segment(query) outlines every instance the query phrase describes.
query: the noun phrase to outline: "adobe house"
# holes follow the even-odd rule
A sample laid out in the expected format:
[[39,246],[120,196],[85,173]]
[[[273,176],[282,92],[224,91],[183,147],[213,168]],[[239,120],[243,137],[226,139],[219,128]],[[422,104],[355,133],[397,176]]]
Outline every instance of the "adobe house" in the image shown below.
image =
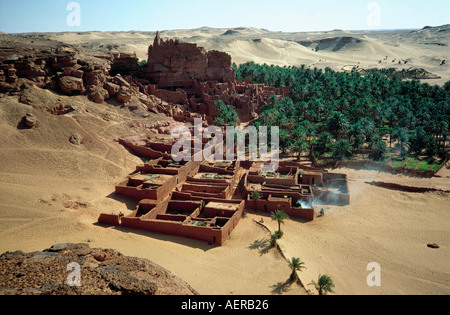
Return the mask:
[[324,173],[324,184],[319,187],[314,187],[313,190],[314,194],[317,199],[327,203],[348,205],[350,202],[350,196],[347,177],[345,174],[331,173]]
[[[293,178],[280,178],[278,183],[274,184],[272,183],[277,180],[276,176],[269,179],[273,180],[268,184],[264,176],[246,174],[244,178],[244,194],[246,197],[246,208],[250,210],[259,211],[269,213],[279,210],[286,212],[291,217],[310,220],[314,220],[314,214],[313,202],[314,198],[311,186],[305,185],[289,185],[293,182],[297,181]],[[258,192],[259,198],[253,198],[255,192]],[[295,172],[295,178],[297,178],[297,172]]]
[[264,173],[261,171],[262,163],[258,162],[251,163],[245,162],[245,166],[248,170],[248,180],[249,185],[253,185],[260,184],[252,190],[264,191],[266,193],[277,193],[274,189],[281,189],[286,190],[284,194],[298,200],[306,198],[300,198],[300,195],[311,197],[308,199],[317,199],[322,201],[331,203],[350,204],[350,198],[347,177],[345,174],[333,173],[321,169],[305,166],[295,162],[281,162],[277,173]]
[[[173,190],[181,183],[186,183],[185,189],[196,191],[200,190],[194,186],[199,181],[193,177],[198,173],[202,162],[197,161],[193,155],[190,161],[182,161],[178,162],[173,160],[171,151],[175,141],[161,142],[154,142],[148,139],[120,139],[119,142],[140,157],[149,158],[151,160],[143,165],[138,165],[135,172],[124,181],[117,185],[115,190],[116,194],[132,198],[138,200],[149,199],[157,201],[161,201],[170,196]],[[227,198],[230,190],[224,182],[220,183],[216,181],[206,185],[202,190],[207,193],[214,193],[223,192],[222,197]],[[228,170],[213,167],[212,170],[221,173],[234,174],[231,168]],[[203,138],[203,145],[208,142]],[[193,149],[194,139],[192,139],[192,147]],[[203,152],[198,153],[203,155]]]
[[286,212],[290,217],[304,219],[313,221],[315,216],[315,211],[311,203],[297,200],[294,198],[286,196],[281,196],[277,197],[267,193],[262,195],[261,199],[252,199],[251,195],[247,196],[246,204],[246,208],[256,211],[269,213],[274,212],[280,210]]
[[129,176],[127,180],[117,185],[115,190],[116,194],[128,197],[136,200],[149,199],[157,201],[161,201],[165,199],[177,185],[176,176],[164,174],[152,173],[143,173],[139,172],[130,176]]
[[245,206],[245,201],[220,200],[212,201],[204,200],[200,201],[188,200],[172,200],[155,205],[152,200],[144,200],[139,203],[137,208],[133,213],[126,217],[121,218],[117,216],[104,214],[99,218],[99,222],[111,224],[124,227],[134,228],[157,233],[186,237],[209,242],[211,244],[223,245],[230,234],[242,217]]
[[[284,210],[290,217],[308,220],[315,220],[314,200],[321,200],[326,202],[348,204],[350,200],[346,175],[333,173],[309,167],[293,162],[280,162],[279,168],[273,172],[262,172],[263,162],[239,161],[195,161],[194,157],[189,161],[176,162],[165,155],[171,150],[173,142],[159,143],[149,141],[131,143],[136,153],[155,157],[142,165],[137,166],[136,171],[116,187],[116,193],[136,199],[139,203],[135,210],[129,215],[125,217],[109,214],[100,215],[98,222],[116,226],[129,227],[159,233],[181,236],[206,241],[211,244],[223,245],[230,234],[241,219],[245,209],[270,213],[277,210]],[[259,192],[259,197],[255,199],[254,192]]]

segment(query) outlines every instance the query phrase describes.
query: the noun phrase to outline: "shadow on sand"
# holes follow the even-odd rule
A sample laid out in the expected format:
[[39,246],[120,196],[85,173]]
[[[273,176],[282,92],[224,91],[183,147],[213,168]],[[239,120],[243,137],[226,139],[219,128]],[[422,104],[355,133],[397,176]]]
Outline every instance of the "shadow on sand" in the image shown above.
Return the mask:
[[270,243],[270,240],[266,238],[267,239],[256,240],[251,244],[248,247],[249,249],[254,250],[258,250],[261,256],[266,254],[273,248]]
[[293,284],[297,283],[295,282],[297,281],[289,279],[284,282],[280,282],[276,284],[271,286],[272,290],[271,293],[275,295],[281,295],[290,291]]
[[109,195],[105,197],[120,202],[126,205],[127,209],[131,211],[135,211],[139,203],[139,202],[131,198],[126,197],[118,195],[117,195],[113,192]]
[[143,236],[159,241],[190,247],[194,249],[199,249],[205,252],[215,248],[220,247],[215,244],[211,244],[211,245],[204,241],[201,241],[180,236],[176,236],[164,234],[160,234],[152,232],[120,226],[114,226],[96,222],[98,223],[94,223],[94,226],[100,227],[117,231],[127,234],[130,234],[138,236]]

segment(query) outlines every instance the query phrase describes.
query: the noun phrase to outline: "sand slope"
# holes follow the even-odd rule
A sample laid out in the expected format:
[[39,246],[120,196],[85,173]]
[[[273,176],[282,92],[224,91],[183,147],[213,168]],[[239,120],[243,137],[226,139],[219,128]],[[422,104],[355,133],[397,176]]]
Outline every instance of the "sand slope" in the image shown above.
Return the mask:
[[[191,30],[169,30],[160,32],[162,38],[178,38],[183,41],[196,43],[209,50],[221,50],[229,53],[236,64],[240,64],[249,61],[286,66],[290,65],[299,66],[303,64],[307,66],[322,68],[329,67],[338,71],[356,66],[363,68],[395,67],[399,69],[422,68],[441,77],[442,79],[424,80],[430,84],[443,84],[450,80],[450,51],[448,47],[450,40],[450,25],[419,30],[375,31],[350,31],[336,30],[327,32],[295,33],[272,32],[267,30],[245,27],[229,29],[218,29],[205,27]],[[153,41],[156,31],[148,32],[132,31],[134,32],[96,32],[74,33],[49,33],[45,35],[53,39],[80,46],[85,49],[131,52],[135,52],[140,60],[146,60],[148,47]]]
[[[162,266],[189,283],[199,294],[252,294],[259,295],[282,294],[307,294],[303,288],[295,284],[287,287],[283,285],[289,276],[290,270],[286,261],[274,250],[261,254],[262,248],[252,246],[257,241],[268,239],[268,233],[257,225],[250,216],[241,222],[225,246],[213,247],[206,243],[183,238],[124,229],[118,230],[97,225],[98,216],[102,213],[129,213],[137,207],[135,201],[115,197],[114,193],[115,185],[132,172],[142,161],[113,140],[120,135],[149,134],[148,130],[131,127],[137,123],[143,124],[167,118],[155,115],[145,119],[132,113],[127,109],[118,108],[113,105],[92,103],[82,96],[72,97],[57,95],[49,91],[34,89],[35,107],[19,103],[17,95],[0,98],[0,161],[0,252],[21,250],[25,252],[40,251],[54,244],[71,242],[82,243],[90,242],[90,247],[113,248],[128,256],[146,258]],[[38,104],[57,102],[76,106],[78,111],[62,116],[55,116],[42,109]],[[33,112],[39,121],[38,126],[31,130],[17,128],[22,118],[28,112]],[[70,143],[69,138],[75,132],[83,137],[83,143],[78,147]]]

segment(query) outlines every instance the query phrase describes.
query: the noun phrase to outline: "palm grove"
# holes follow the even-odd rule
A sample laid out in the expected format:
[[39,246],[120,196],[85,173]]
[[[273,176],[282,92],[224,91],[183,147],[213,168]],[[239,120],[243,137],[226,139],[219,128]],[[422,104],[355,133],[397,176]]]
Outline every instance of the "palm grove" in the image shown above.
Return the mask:
[[370,150],[373,159],[383,159],[389,148],[395,147],[403,158],[409,154],[424,155],[431,160],[448,158],[446,146],[449,135],[450,109],[450,82],[445,83],[444,87],[434,86],[414,80],[403,80],[399,72],[389,69],[380,70],[376,69],[366,70],[364,75],[355,70],[351,72],[336,72],[329,68],[324,70],[315,68],[260,65],[250,62],[236,67],[237,80],[249,79],[254,82],[276,87],[287,87],[291,89],[291,96],[280,99],[273,95],[262,108],[259,118],[254,124],[258,126],[280,126],[280,149],[284,152],[290,150],[299,154],[308,153],[318,157],[328,156],[337,159],[350,158],[358,152]]

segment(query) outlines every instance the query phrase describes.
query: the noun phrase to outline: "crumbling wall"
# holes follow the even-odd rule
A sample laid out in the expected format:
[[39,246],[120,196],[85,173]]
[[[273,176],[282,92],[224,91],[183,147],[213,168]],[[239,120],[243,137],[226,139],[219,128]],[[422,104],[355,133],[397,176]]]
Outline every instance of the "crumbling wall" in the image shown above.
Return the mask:
[[159,88],[168,88],[179,87],[188,88],[193,86],[195,82],[208,81],[213,81],[224,82],[227,80],[234,80],[235,76],[235,72],[231,62],[231,56],[226,53],[215,51],[207,51],[203,48],[191,43],[184,43],[174,39],[162,40],[158,32],[152,45],[150,45],[148,51],[148,64],[142,71],[142,76],[151,82],[157,84]]
[[315,213],[313,208],[308,209],[304,208],[298,208],[292,207],[292,198],[287,198],[284,200],[275,200],[270,196],[266,199],[256,200],[252,200],[249,195],[246,201],[246,208],[250,210],[271,213],[280,210],[285,212],[289,217],[293,218],[297,218],[309,220],[313,221],[315,217]]

